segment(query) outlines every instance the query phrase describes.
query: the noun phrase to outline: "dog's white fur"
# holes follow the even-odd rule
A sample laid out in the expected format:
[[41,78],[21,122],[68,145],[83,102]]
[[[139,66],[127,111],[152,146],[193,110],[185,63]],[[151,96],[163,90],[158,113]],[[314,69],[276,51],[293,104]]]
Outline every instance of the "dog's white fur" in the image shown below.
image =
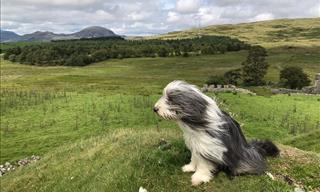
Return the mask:
[[[177,119],[175,119],[175,115],[167,104],[166,91],[173,90],[178,88],[181,83],[180,81],[174,81],[167,85],[163,92],[163,95],[154,106],[159,109],[158,114],[163,117],[167,119],[171,119],[176,120],[178,124],[182,130],[186,146],[191,152],[191,162],[188,164],[182,167],[183,172],[195,172],[192,176],[192,185],[198,185],[204,182],[209,182],[212,177],[212,173],[215,169],[214,165],[210,162],[202,157],[200,154],[207,154],[209,155],[218,162],[223,162],[223,153],[227,150],[221,142],[220,140],[211,137],[203,131],[196,131],[189,127],[188,125]],[[223,123],[219,115],[221,112],[214,100],[200,92],[196,87],[193,87],[193,90],[199,94],[209,103],[209,107],[207,112],[208,118],[210,122],[210,127],[214,127],[214,130],[218,132],[224,132],[218,127]]]

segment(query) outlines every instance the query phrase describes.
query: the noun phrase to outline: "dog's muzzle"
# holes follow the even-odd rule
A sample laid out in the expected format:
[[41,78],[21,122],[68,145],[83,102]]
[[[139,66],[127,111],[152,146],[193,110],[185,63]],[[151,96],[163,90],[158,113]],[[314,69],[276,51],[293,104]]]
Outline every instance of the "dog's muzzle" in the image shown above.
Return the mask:
[[158,107],[154,107],[153,110],[156,114],[159,110],[159,108]]

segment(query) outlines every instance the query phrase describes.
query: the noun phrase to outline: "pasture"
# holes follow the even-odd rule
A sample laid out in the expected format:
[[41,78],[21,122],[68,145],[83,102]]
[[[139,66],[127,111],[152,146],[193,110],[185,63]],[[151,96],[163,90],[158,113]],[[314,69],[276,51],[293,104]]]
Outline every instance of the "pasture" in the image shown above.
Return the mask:
[[[1,60],[1,163],[13,162],[33,154],[39,155],[43,158],[38,162],[7,174],[0,178],[2,191],[109,191],[117,189],[121,191],[137,191],[141,185],[149,191],[237,191],[290,191],[295,187],[282,178],[288,177],[308,190],[319,189],[319,173],[320,101],[319,96],[286,95],[270,96],[261,95],[255,96],[228,93],[208,95],[217,99],[221,108],[229,112],[242,124],[245,135],[249,138],[268,138],[276,141],[284,152],[280,158],[269,158],[269,171],[278,178],[274,181],[265,175],[257,176],[242,176],[231,179],[224,173],[220,173],[208,184],[195,188],[190,187],[190,174],[182,173],[180,167],[188,161],[190,155],[184,144],[181,132],[175,123],[163,120],[154,115],[151,109],[156,100],[160,97],[163,87],[169,82],[175,79],[181,79],[201,86],[210,75],[218,75],[241,66],[241,62],[245,60],[247,51],[240,51],[216,55],[187,57],[147,58],[115,59],[101,62],[85,67],[40,67],[24,65]],[[311,78],[320,70],[320,57],[318,53],[319,48],[270,49],[268,60],[270,66],[266,79],[272,83],[277,83],[279,71],[285,66],[301,66]],[[168,150],[158,146],[162,137],[172,145]]]

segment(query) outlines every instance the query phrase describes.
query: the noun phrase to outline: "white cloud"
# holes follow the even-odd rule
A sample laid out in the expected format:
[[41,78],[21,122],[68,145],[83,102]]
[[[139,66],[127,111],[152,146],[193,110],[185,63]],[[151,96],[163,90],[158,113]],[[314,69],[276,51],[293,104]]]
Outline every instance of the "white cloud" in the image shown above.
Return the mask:
[[252,19],[250,20],[253,21],[259,21],[270,20],[274,19],[274,18],[273,14],[269,13],[261,13],[263,14],[259,14]]
[[196,27],[200,24],[202,26],[215,24],[234,23],[265,20],[281,18],[320,17],[320,0],[270,0],[266,1],[258,0],[160,0],[156,1],[144,0],[137,0],[133,1],[129,0],[60,0],[5,0],[1,2],[1,28],[14,31],[20,34],[29,33],[39,30],[46,31],[51,31],[59,33],[67,33],[76,31],[91,25],[97,25],[112,29],[117,33],[127,35],[150,34],[154,34]]
[[43,5],[64,6],[68,5],[77,6],[88,5],[93,4],[99,2],[99,0],[49,0],[51,1],[45,0],[9,0],[13,2],[11,3],[20,4],[24,4],[39,5]]
[[172,23],[178,22],[181,18],[181,17],[178,13],[171,11],[168,12],[167,22]]
[[151,14],[147,12],[138,11],[134,11],[136,12],[131,12],[133,13],[129,14],[129,18],[134,21],[142,21],[148,18]]
[[176,4],[176,10],[180,13],[196,13],[200,7],[200,0],[178,0]]

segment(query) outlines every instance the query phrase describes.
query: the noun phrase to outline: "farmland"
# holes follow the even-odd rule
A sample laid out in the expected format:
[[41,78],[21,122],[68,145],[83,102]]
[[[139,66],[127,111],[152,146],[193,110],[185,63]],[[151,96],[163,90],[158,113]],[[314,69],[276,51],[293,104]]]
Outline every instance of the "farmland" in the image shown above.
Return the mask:
[[[280,158],[268,158],[269,170],[277,179],[271,180],[267,175],[255,176],[250,175],[236,177],[231,179],[224,173],[220,173],[209,183],[193,189],[190,185],[190,174],[182,173],[181,166],[189,161],[190,154],[184,144],[181,131],[175,123],[158,118],[151,110],[156,100],[160,97],[163,87],[172,80],[179,79],[202,86],[210,75],[221,75],[231,69],[239,68],[247,55],[246,50],[222,54],[193,56],[189,57],[168,57],[111,59],[82,67],[71,67],[61,66],[41,67],[14,63],[1,59],[1,155],[0,164],[11,162],[33,155],[40,155],[42,159],[38,162],[18,169],[1,177],[1,191],[111,191],[117,189],[121,191],[137,191],[141,185],[149,191],[227,191],[293,191],[294,185],[287,180],[299,184],[307,190],[319,190],[320,141],[320,98],[316,95],[267,95],[262,92],[256,96],[243,94],[223,93],[216,94],[208,93],[209,96],[215,98],[221,108],[229,112],[242,126],[245,135],[249,138],[266,138],[274,140],[282,151]],[[279,82],[279,71],[286,66],[301,66],[312,80],[315,73],[320,72],[320,64],[319,47],[299,45],[291,48],[279,46],[269,47],[267,60],[270,65],[265,80],[271,84]],[[165,149],[158,145],[162,138],[171,144],[171,148]],[[264,89],[260,87],[252,87],[253,90]]]

